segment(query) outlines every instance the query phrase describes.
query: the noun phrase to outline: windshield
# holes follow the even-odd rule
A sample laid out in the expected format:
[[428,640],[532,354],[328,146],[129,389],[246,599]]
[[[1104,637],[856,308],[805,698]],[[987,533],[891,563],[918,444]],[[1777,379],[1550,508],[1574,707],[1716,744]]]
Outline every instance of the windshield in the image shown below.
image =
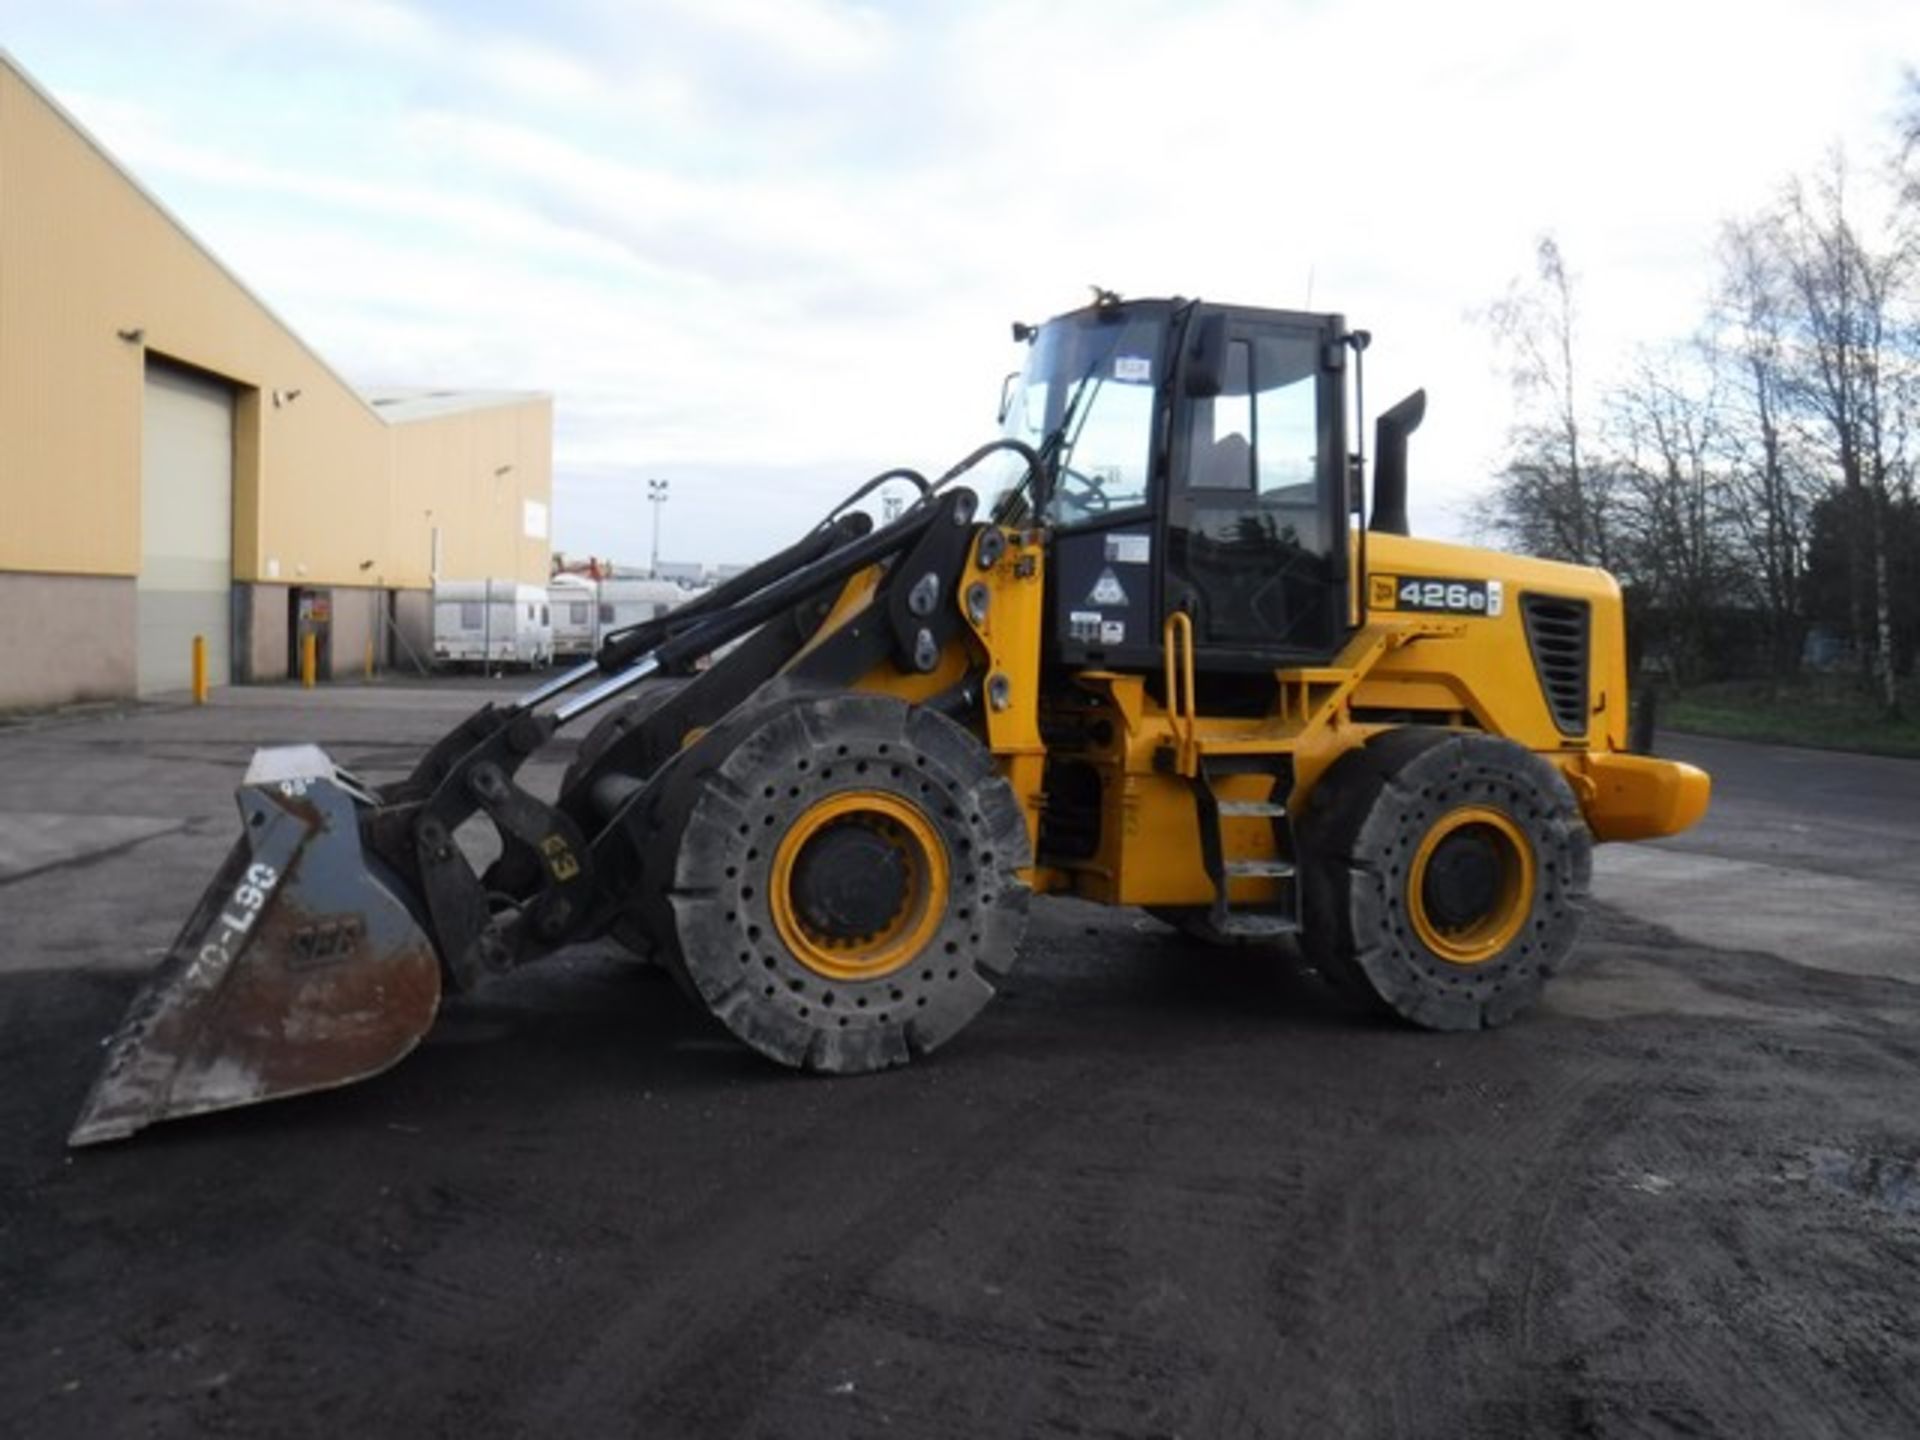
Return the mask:
[[1083,312],[1048,322],[1037,335],[1004,417],[1004,435],[1044,451],[1053,481],[1044,519],[1056,525],[1074,525],[1147,502],[1154,402],[1163,362],[1164,310],[1103,310]]

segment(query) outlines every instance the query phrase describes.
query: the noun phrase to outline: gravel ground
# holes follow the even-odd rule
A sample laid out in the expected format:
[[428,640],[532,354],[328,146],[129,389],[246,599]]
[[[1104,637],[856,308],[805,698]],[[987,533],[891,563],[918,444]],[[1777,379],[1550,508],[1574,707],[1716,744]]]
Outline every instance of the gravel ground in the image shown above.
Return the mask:
[[[911,1070],[848,1081],[789,1076],[735,1047],[660,978],[603,947],[577,950],[452,1006],[418,1053],[388,1076],[352,1089],[154,1129],[130,1143],[69,1156],[61,1146],[108,1030],[231,837],[230,787],[254,741],[318,735],[352,764],[388,769],[474,698],[463,691],[245,692],[209,713],[151,708],[0,731],[0,1432],[12,1436],[286,1435],[1009,1436],[1899,1436],[1920,1433],[1920,942],[1901,898],[1920,886],[1920,766],[1713,745],[1719,791],[1708,827],[1602,870],[1581,962],[1524,1021],[1489,1035],[1427,1036],[1363,1018],[1267,955],[1200,951],[1138,914],[1043,902],[1010,989],[948,1050]],[[1781,871],[1805,877],[1848,848],[1892,862],[1844,867],[1879,903],[1835,907],[1833,960],[1710,913],[1760,913]],[[1693,874],[1694,902],[1658,880]]]

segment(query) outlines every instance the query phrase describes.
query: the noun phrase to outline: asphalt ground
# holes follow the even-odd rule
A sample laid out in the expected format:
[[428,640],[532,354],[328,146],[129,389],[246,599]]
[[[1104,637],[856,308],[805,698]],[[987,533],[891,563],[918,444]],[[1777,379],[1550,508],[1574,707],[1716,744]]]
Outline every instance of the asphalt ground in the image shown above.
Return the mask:
[[1715,772],[1715,809],[1693,834],[1646,847],[1603,847],[1581,960],[1533,1014],[1496,1033],[1429,1036],[1362,1017],[1272,954],[1199,950],[1140,914],[1041,902],[1009,989],[952,1046],[906,1071],[842,1081],[782,1073],[733,1045],[659,976],[605,946],[578,948],[455,1004],[405,1065],[355,1088],[157,1128],[125,1144],[69,1155],[62,1143],[110,1030],[232,840],[232,788],[254,744],[313,739],[375,778],[394,774],[486,688],[457,684],[222,692],[214,706],[101,711],[0,728],[0,1434],[11,1436],[287,1435],[1006,1436],[1907,1436],[1920,1431],[1920,764],[1674,738],[1664,747]]

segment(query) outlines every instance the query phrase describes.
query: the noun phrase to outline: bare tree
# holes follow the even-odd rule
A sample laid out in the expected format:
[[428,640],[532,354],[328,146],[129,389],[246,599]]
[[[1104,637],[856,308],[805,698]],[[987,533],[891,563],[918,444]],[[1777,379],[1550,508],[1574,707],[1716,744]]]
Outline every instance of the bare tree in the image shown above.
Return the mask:
[[1667,656],[1677,679],[1687,683],[1701,677],[1709,661],[1714,623],[1729,607],[1725,475],[1718,467],[1721,447],[1719,403],[1711,351],[1643,353],[1629,382],[1614,390],[1608,402],[1622,454],[1611,468],[1618,476],[1613,518],[1620,569],[1644,594],[1643,606],[1656,612],[1668,641]]
[[1725,523],[1728,529],[1735,592],[1760,611],[1767,629],[1770,671],[1777,680],[1797,671],[1806,627],[1805,582],[1810,508],[1816,497],[1816,486],[1794,449],[1790,418],[1785,279],[1779,261],[1780,247],[1770,219],[1727,225],[1720,244],[1720,282],[1711,320],[1710,356],[1717,375],[1718,440],[1725,470]]
[[1894,298],[1909,277],[1909,251],[1898,244],[1876,250],[1864,242],[1849,204],[1847,164],[1837,151],[1812,189],[1797,179],[1787,192],[1774,234],[1791,306],[1787,313],[1794,348],[1788,388],[1813,421],[1814,433],[1837,477],[1848,523],[1851,620],[1863,667],[1890,713],[1899,710],[1888,543],[1892,484],[1906,427],[1898,403],[1906,389],[1893,344]]
[[1492,498],[1491,519],[1497,529],[1529,551],[1586,564],[1609,565],[1613,560],[1607,510],[1610,476],[1590,465],[1576,365],[1578,319],[1574,284],[1556,239],[1547,234],[1537,241],[1533,280],[1515,282],[1487,314],[1494,337],[1506,348],[1519,416],[1509,437],[1510,453]]

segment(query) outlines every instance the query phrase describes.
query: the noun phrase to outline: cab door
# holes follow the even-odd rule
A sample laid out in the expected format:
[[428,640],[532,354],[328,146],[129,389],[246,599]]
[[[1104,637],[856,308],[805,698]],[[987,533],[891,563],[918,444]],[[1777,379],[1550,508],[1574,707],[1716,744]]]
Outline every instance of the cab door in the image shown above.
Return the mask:
[[1172,482],[1167,499],[1165,609],[1189,612],[1201,660],[1215,667],[1256,669],[1332,656],[1346,633],[1346,507],[1342,481],[1345,445],[1337,322],[1224,312],[1224,350],[1208,362],[1217,371],[1217,394],[1184,395],[1176,416]]

